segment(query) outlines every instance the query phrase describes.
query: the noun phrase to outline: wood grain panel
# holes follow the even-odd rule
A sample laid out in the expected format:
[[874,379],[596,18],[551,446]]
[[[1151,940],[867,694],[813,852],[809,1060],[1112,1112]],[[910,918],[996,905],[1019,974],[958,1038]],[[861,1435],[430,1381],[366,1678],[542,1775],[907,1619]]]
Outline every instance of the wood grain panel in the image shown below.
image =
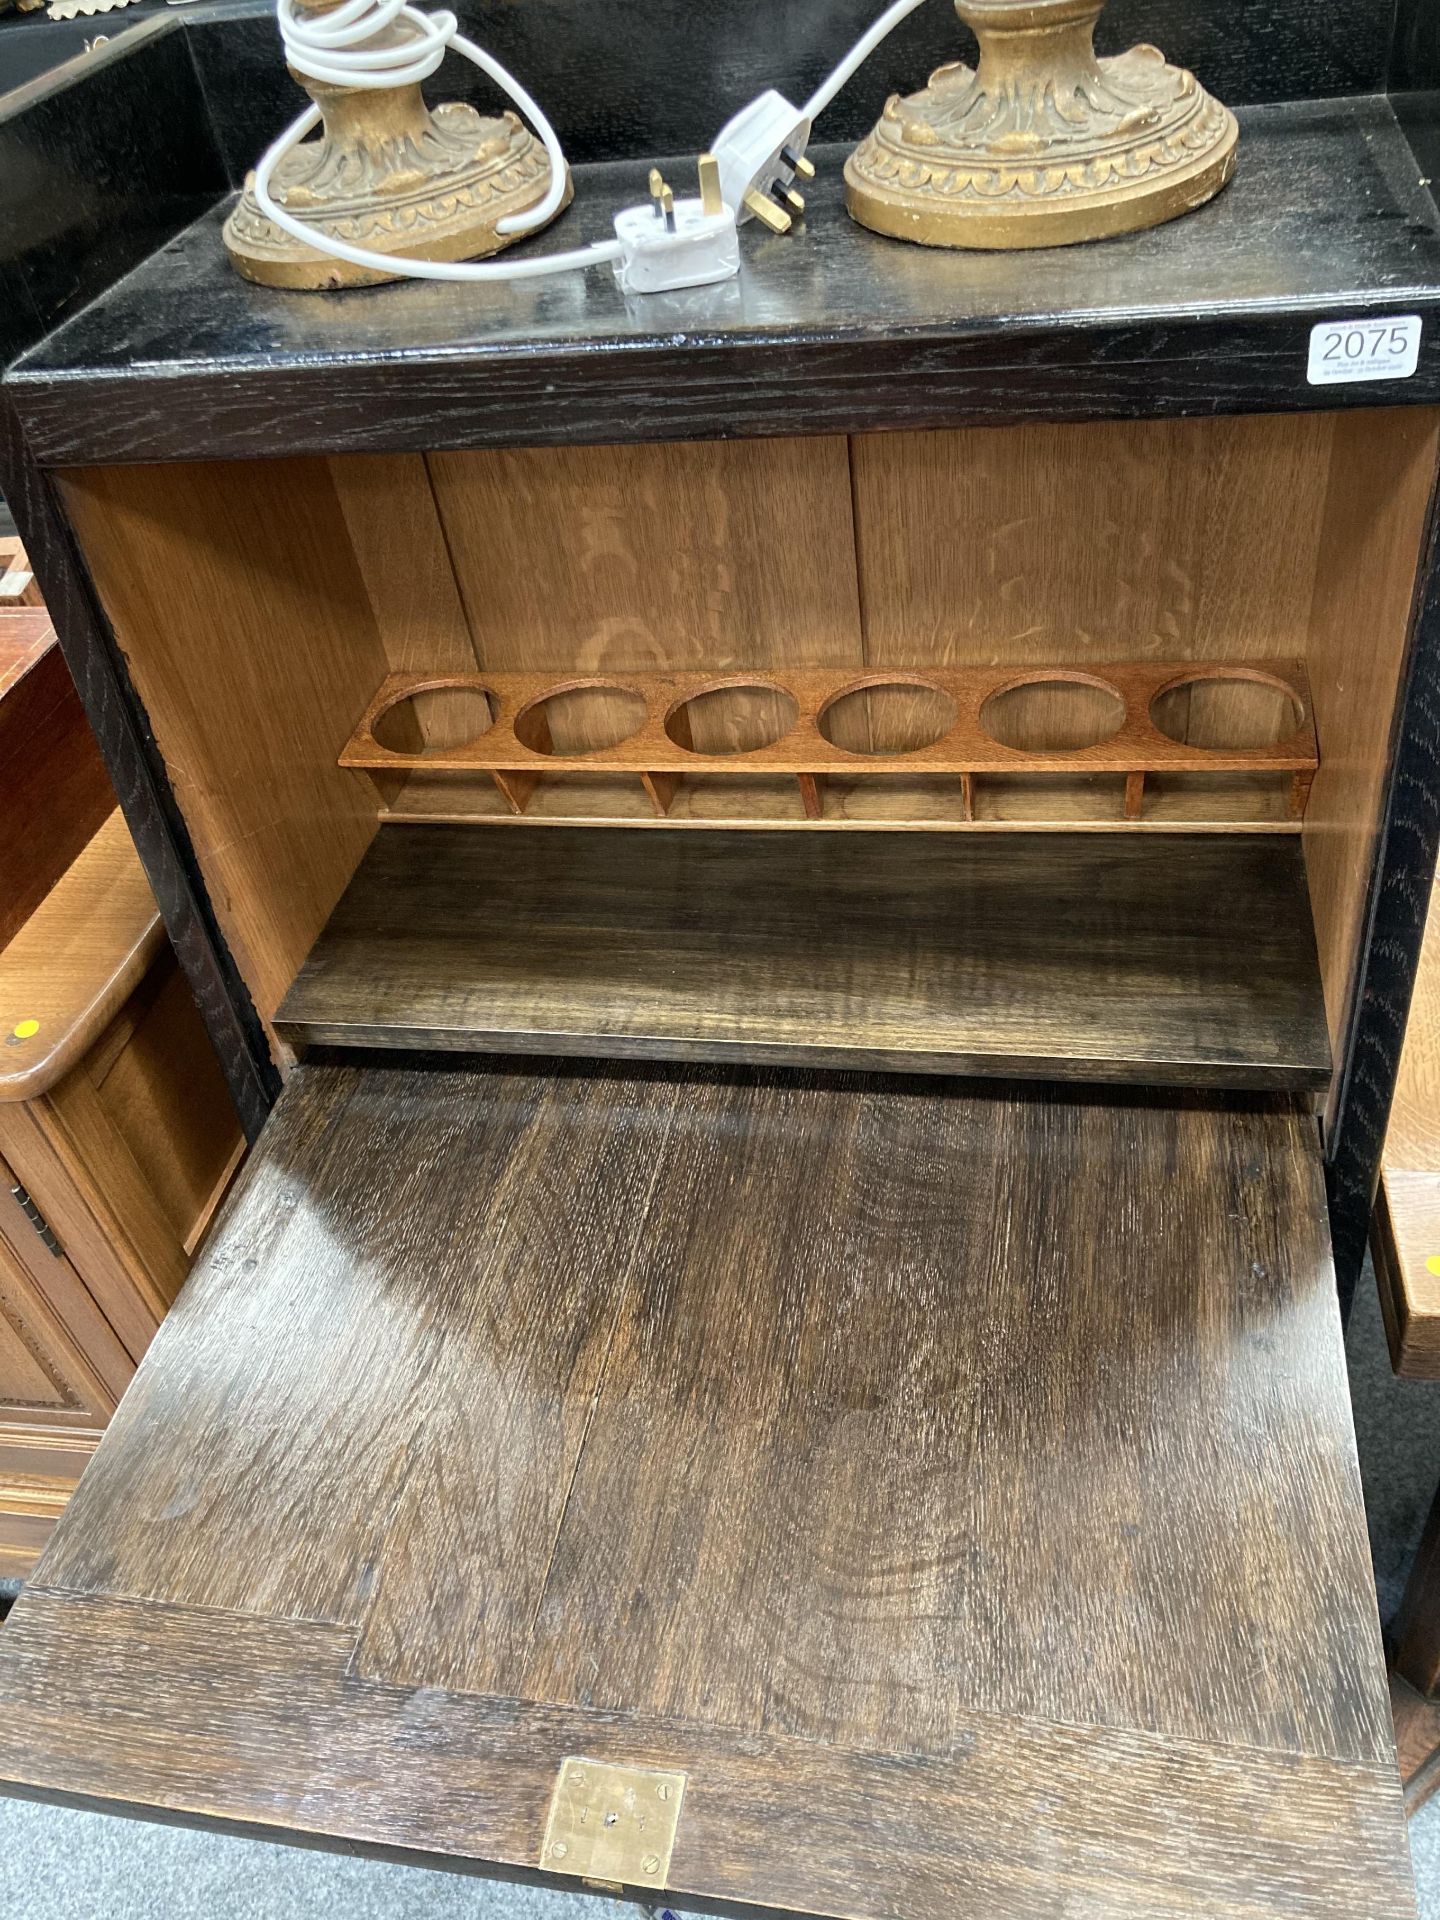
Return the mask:
[[383,1685],[346,1672],[352,1637],[342,1630],[28,1590],[23,1595],[0,1637],[0,1775],[23,1793],[407,1860],[474,1868],[570,1891],[579,1884],[537,1871],[546,1811],[560,1761],[575,1750],[601,1760],[691,1769],[669,1888],[672,1897],[865,1920],[891,1920],[911,1909],[971,1920],[1196,1920],[1223,1910],[1227,1920],[1414,1920],[1394,1764],[1343,1764],[974,1714],[953,1729],[958,1761],[840,1752],[780,1736],[758,1743],[738,1732]]
[[1440,1697],[1440,1492],[1436,1495],[1393,1628],[1396,1668],[1408,1682],[1427,1697]]
[[0,1161],[0,1577],[27,1577],[134,1369],[131,1360],[68,1259],[40,1241],[12,1193],[14,1173]]
[[262,1016],[271,1013],[374,831],[365,798],[333,764],[355,718],[388,664],[328,468],[321,461],[276,461],[265,466],[131,467],[67,474],[59,484],[162,752],[222,929]]
[[[355,1189],[352,1213],[321,1218],[307,1202],[304,1182],[278,1190],[267,1182],[265,1240],[274,1257],[241,1256],[251,1278],[229,1299],[234,1316],[204,1313],[201,1340],[209,1361],[197,1367],[187,1394],[201,1425],[232,1434],[202,1465],[174,1441],[173,1407],[152,1402],[134,1408],[173,1517],[152,1530],[153,1557],[133,1563],[129,1592],[162,1596],[178,1575],[201,1604],[242,1607],[273,1576],[265,1609],[285,1614],[298,1604],[286,1584],[296,1563],[312,1568],[297,1609],[309,1617],[354,1621],[374,1580],[390,1509],[419,1487],[423,1508],[405,1549],[415,1568],[443,1548],[426,1531],[442,1510],[432,1497],[456,1468],[439,1406],[411,1460],[390,1446],[440,1356],[433,1332],[417,1319],[408,1337],[379,1337],[370,1313],[345,1311],[320,1282],[340,1249],[350,1248],[383,1292],[386,1274],[430,1273],[437,1306],[459,1305],[475,1271],[464,1249],[492,1238],[494,1199],[500,1195],[516,1230],[512,1256],[523,1265],[544,1244],[564,1244],[596,1280],[589,1290],[573,1289],[574,1269],[557,1270],[544,1297],[518,1290],[502,1259],[485,1299],[470,1302],[476,1364],[500,1390],[509,1368],[550,1383],[560,1402],[552,1419],[538,1400],[531,1426],[508,1394],[490,1397],[496,1458],[512,1446],[523,1461],[553,1453],[553,1482],[542,1491],[499,1485],[465,1522],[466,1538],[486,1543],[486,1557],[515,1567],[536,1541],[553,1539],[599,1360],[590,1318],[625,1268],[625,1238],[637,1230],[653,1165],[618,1161],[603,1171],[610,1202],[567,1214],[568,1171],[562,1158],[548,1159],[565,1087],[552,1094],[542,1079],[513,1079],[499,1088],[504,1114],[487,1149],[464,1127],[450,1134],[440,1118],[452,1098],[446,1082],[421,1083],[417,1102],[386,1106],[391,1083],[378,1076],[355,1087],[367,1132],[383,1146],[388,1175],[366,1193]],[[285,1436],[308,1396],[306,1380],[321,1347],[334,1374],[368,1378],[366,1395],[337,1402],[323,1445],[366,1463],[347,1499],[337,1499],[324,1523],[302,1503],[286,1502],[286,1517],[251,1506],[255,1445],[288,1451]],[[244,1391],[245,1417],[230,1425],[224,1353],[237,1351],[256,1315],[288,1331],[281,1345],[296,1365],[268,1368]],[[345,1128],[359,1117],[354,1105],[328,1115],[316,1109],[286,1150],[340,1174],[358,1144]],[[458,1265],[424,1242],[423,1200],[438,1173],[474,1203],[454,1219]],[[190,1288],[167,1320],[160,1337],[169,1346],[184,1342],[197,1305]],[[292,1285],[300,1272],[313,1275],[309,1313]],[[104,1479],[131,1469],[109,1453],[96,1470]],[[221,1243],[211,1261],[228,1275],[233,1257]],[[618,1091],[617,1121],[636,1103]],[[531,1526],[512,1539],[522,1509]],[[448,1589],[445,1605],[461,1606],[462,1596]]]
[[115,808],[115,795],[46,613],[0,613],[0,785],[5,829],[0,838],[0,950],[15,936]]
[[[331,459],[328,469],[391,672],[473,672],[477,662],[424,459],[419,455],[379,455]],[[428,742],[433,732],[442,735],[456,704],[441,695],[432,705],[432,726],[420,726],[420,740]]]
[[69,1259],[46,1246],[23,1213],[12,1189],[17,1176],[0,1160],[0,1263],[4,1270],[9,1315],[32,1357],[56,1391],[43,1403],[74,1413],[83,1425],[100,1428],[133,1376],[134,1364]]
[[33,1350],[18,1318],[11,1318],[11,1303],[4,1298],[4,1284],[0,1282],[0,1406],[35,1411],[73,1410],[74,1402],[61,1380],[53,1377]]
[[1404,1788],[1407,1815],[1413,1817],[1440,1787],[1440,1698],[1431,1700],[1419,1693],[1400,1676],[1392,1672],[1390,1684],[1392,1713],[1395,1725],[1398,1767]]
[[1148,421],[856,436],[851,444],[866,650],[869,664],[1038,664],[1065,659],[1224,658],[1302,653],[1333,431],[1329,415]]
[[132,1161],[173,1237],[184,1246],[193,1238],[241,1144],[234,1114],[214,1052],[201,1025],[183,976],[167,954],[148,979],[145,992],[134,997],[104,1053],[92,1056],[85,1068],[101,1116]]
[[77,1065],[119,1013],[164,948],[164,934],[155,900],[122,815],[112,807],[110,815],[0,957],[0,1102],[28,1100],[46,1091]]
[[1440,897],[1433,889],[1383,1154],[1372,1232],[1376,1278],[1393,1366],[1402,1377],[1440,1380],[1440,1272],[1432,1271],[1430,1261],[1440,1262]]
[[1428,1263],[1440,1259],[1440,1168],[1429,1166],[1409,1171],[1382,1159],[1381,1182],[1376,1198],[1372,1234],[1375,1273],[1392,1364],[1397,1375],[1411,1379],[1440,1380],[1440,1276]]
[[[42,606],[17,609],[0,605],[0,699],[7,695],[31,669],[56,644],[54,624]],[[4,544],[0,542],[0,562],[4,559]]]
[[685,1769],[690,1776],[670,1892],[894,1920],[897,1898],[968,1917],[1408,1914],[1403,1839],[1313,1120],[1293,1105],[1158,1097],[1061,1102],[907,1082],[611,1067],[572,1071],[299,1068],[192,1282],[160,1334],[0,1643],[0,1776],[30,1790],[533,1871],[556,1767],[567,1752]]
[[[570,670],[590,674],[637,669],[690,668],[731,672],[749,667],[862,664],[847,442],[833,438],[435,454],[427,462],[480,662],[498,670]],[[774,716],[773,696],[736,693],[716,702],[696,723],[698,747],[722,751]],[[555,728],[557,748],[582,752],[620,715],[602,693],[575,706]]]
[[[1350,1444],[1310,1435],[1309,1409],[1342,1391],[1331,1305],[1315,1288],[1324,1230],[1313,1127],[1302,1118],[966,1099],[773,1082],[764,1091],[719,1077],[680,1083],[634,1268],[524,1659],[481,1627],[495,1605],[487,1583],[471,1598],[472,1632],[445,1602],[485,1560],[432,1512],[450,1578],[385,1571],[362,1643],[361,1669],[392,1679],[801,1736],[829,1745],[943,1755],[971,1709],[1286,1747],[1298,1711],[1322,1751],[1357,1757],[1387,1730],[1352,1689],[1316,1677],[1346,1671],[1369,1568],[1353,1528]],[[1264,1271],[1267,1320],[1289,1356],[1283,1382],[1237,1354],[1238,1317],[1213,1311],[1222,1276]],[[444,1505],[463,1515],[484,1502],[491,1446],[471,1412],[451,1454],[470,1468]],[[1264,1675],[1238,1671],[1239,1650],[1277,1603],[1292,1615],[1299,1638],[1269,1620]],[[1267,1464],[1234,1439],[1259,1430],[1295,1466],[1282,1497]],[[1162,1511],[1187,1513],[1183,1541],[1158,1521]],[[581,1192],[600,1184],[586,1158],[574,1168]],[[1233,1543],[1267,1507],[1237,1563]],[[1122,1237],[1145,1251],[1126,1264]]]
[[0,1578],[27,1578],[100,1438],[102,1422],[90,1429],[41,1417],[37,1419],[0,1417]]
[[978,836],[692,832],[637,835],[624,828],[553,828],[531,836],[506,827],[385,827],[276,1017],[293,1043],[741,1060],[1156,1083],[1323,1087],[1330,1070],[1299,849],[1279,836],[1146,837]]
[[1322,761],[1305,815],[1304,842],[1332,1041],[1341,1058],[1364,928],[1372,866],[1389,771],[1401,673],[1407,650],[1421,545],[1437,470],[1440,410],[1393,409],[1337,416],[1306,651]]

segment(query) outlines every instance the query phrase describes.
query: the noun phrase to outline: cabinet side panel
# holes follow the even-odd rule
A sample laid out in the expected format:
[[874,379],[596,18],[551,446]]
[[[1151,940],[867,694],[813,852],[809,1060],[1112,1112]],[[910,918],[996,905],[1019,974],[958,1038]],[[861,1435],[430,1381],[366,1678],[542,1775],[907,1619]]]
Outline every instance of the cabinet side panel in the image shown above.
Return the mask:
[[370,602],[325,462],[295,461],[81,470],[62,478],[62,493],[167,768],[223,933],[261,1014],[268,1018],[323,924],[374,831],[374,793],[336,765],[337,754],[387,667]]
[[1408,644],[1418,563],[1435,478],[1440,415],[1434,408],[1361,411],[1338,417],[1306,648],[1321,760],[1305,818],[1304,845],[1334,1053],[1342,1059],[1357,961],[1363,936],[1375,845],[1386,793],[1398,692]]

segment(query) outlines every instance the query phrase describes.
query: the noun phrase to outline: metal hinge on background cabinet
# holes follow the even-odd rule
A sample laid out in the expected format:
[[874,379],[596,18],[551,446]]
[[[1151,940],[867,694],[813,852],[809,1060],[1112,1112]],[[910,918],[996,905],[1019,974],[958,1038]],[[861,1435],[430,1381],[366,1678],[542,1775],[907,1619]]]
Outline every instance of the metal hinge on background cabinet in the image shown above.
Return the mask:
[[50,1225],[23,1184],[4,1160],[0,1158],[0,1176],[28,1221],[42,1242],[53,1255],[61,1256],[62,1249]]

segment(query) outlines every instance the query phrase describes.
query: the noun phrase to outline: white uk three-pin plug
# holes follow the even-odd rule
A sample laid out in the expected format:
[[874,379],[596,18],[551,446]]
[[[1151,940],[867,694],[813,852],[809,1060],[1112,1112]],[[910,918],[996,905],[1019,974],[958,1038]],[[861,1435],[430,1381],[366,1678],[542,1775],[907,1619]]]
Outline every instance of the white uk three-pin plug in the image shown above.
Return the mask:
[[788,232],[796,216],[804,212],[805,201],[795,182],[813,180],[815,169],[805,155],[811,132],[811,116],[773,89],[756,98],[730,120],[715,139],[712,149],[719,165],[722,199],[734,210],[738,223],[754,217],[776,233]]
[[614,218],[615,233],[621,250],[613,269],[624,292],[648,294],[717,283],[739,274],[739,253],[736,216],[721,194],[719,168],[713,155],[703,154],[699,162],[701,197],[677,200],[657,169],[650,174],[651,202],[625,209]]

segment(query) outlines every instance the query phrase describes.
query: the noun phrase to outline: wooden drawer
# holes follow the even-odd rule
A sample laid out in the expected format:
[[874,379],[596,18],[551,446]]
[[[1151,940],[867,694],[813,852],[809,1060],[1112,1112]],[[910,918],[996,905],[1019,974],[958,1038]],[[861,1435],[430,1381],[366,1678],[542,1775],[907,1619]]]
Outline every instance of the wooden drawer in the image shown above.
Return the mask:
[[314,1061],[297,1069],[194,1275],[156,1340],[0,1643],[0,1775],[18,1790],[532,1878],[667,1888],[674,1898],[880,1920],[903,1910],[973,1916],[1404,1916],[1414,1912],[1342,1354],[1314,1118],[1291,1096],[1075,1092],[747,1069],[540,1062],[438,1067],[391,1058],[385,1066]]
[[14,1195],[14,1172],[0,1159],[0,1571],[27,1570],[45,1542],[133,1372],[133,1362],[68,1258],[39,1237]]

